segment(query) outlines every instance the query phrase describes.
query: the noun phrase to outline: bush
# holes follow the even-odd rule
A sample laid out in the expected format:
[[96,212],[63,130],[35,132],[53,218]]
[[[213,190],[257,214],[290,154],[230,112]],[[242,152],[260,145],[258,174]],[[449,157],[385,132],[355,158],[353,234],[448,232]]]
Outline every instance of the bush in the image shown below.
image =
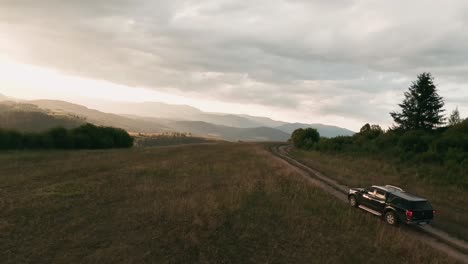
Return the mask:
[[330,139],[324,138],[320,139],[320,141],[318,145],[317,143],[316,149],[323,151],[333,152],[350,151],[353,145],[354,141],[353,137],[345,136],[341,136]]
[[431,139],[430,135],[427,135],[425,132],[421,131],[408,131],[399,138],[398,145],[404,152],[422,153],[427,151],[429,148],[429,146]]
[[315,143],[319,142],[320,138],[320,135],[316,129],[312,128],[305,128],[307,129],[299,128],[301,129],[297,129],[292,133],[291,140],[294,145],[295,146],[299,148],[310,149],[313,147]]

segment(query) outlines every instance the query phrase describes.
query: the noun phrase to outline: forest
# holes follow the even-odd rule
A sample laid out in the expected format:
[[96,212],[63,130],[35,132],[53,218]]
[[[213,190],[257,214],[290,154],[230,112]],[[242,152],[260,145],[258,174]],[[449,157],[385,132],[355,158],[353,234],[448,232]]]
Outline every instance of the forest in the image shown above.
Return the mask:
[[38,149],[99,149],[122,148],[129,148],[133,146],[134,140],[125,130],[111,127],[99,127],[89,123],[72,129],[68,129],[61,127],[56,128],[43,132],[20,132],[13,130],[0,129],[0,149],[7,150]]

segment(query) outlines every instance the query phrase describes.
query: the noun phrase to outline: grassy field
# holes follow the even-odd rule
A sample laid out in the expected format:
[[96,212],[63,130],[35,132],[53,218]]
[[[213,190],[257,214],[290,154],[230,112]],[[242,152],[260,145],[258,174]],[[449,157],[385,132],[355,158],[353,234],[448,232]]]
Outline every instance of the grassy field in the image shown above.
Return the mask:
[[0,154],[0,259],[2,263],[276,263],[455,263],[450,258],[429,248],[401,229],[390,227],[377,218],[351,208],[309,184],[288,167],[270,156],[260,144],[220,144],[100,151],[50,152],[5,152]]
[[395,164],[387,161],[373,158],[352,156],[344,154],[335,155],[311,151],[293,150],[292,156],[313,168],[318,170],[341,183],[353,187],[363,187],[373,185],[381,185],[390,184],[399,186],[410,192],[420,195],[430,200],[437,212],[433,225],[455,236],[468,241],[468,192],[456,185],[445,185],[435,184],[424,179],[423,175],[419,175],[414,168],[409,168],[399,164]]
[[181,145],[194,144],[209,143],[213,143],[220,142],[213,139],[204,138],[188,135],[184,133],[173,133],[157,134],[153,134],[133,133],[134,140],[134,147],[157,147],[168,146]]

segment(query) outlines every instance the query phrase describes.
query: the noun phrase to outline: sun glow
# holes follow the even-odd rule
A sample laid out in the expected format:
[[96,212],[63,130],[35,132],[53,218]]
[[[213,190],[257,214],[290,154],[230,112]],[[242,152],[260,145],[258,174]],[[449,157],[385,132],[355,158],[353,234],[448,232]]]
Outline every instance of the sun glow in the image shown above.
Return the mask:
[[163,101],[173,103],[188,103],[183,98],[163,93],[141,88],[132,88],[101,80],[94,80],[68,75],[49,69],[31,65],[15,63],[0,57],[0,70],[3,76],[1,80],[2,84],[2,90],[6,91],[5,93],[12,96],[28,99],[36,99],[41,98],[54,99],[77,98],[77,97],[119,101],[143,101],[152,100]]
[[4,55],[0,55],[0,71],[3,75],[0,79],[0,93],[9,96],[24,99],[48,99],[65,100],[86,105],[86,102],[90,100],[98,100],[132,102],[146,102],[150,101],[161,102],[172,104],[182,104],[196,107],[204,111],[215,112],[250,114],[267,115],[271,113],[271,110],[261,106],[253,105],[245,105],[229,103],[213,100],[208,100],[200,98],[183,96],[179,94],[158,91],[151,89],[121,85],[103,80],[96,80],[84,78],[78,76],[68,75],[55,70],[28,64],[23,64],[15,62]]

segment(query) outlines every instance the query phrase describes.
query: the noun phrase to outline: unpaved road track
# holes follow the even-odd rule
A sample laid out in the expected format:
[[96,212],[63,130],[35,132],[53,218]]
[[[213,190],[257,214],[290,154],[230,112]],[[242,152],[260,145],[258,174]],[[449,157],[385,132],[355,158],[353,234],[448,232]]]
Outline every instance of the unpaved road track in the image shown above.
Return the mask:
[[[300,175],[313,184],[321,188],[343,202],[348,203],[347,195],[349,187],[341,184],[317,171],[292,158],[289,154],[290,146],[288,145],[275,145],[269,149],[276,157],[296,171]],[[429,226],[409,226],[403,227],[407,231],[418,237],[422,241],[435,249],[445,253],[454,258],[464,263],[468,263],[468,243],[462,240],[453,237],[442,231]]]

